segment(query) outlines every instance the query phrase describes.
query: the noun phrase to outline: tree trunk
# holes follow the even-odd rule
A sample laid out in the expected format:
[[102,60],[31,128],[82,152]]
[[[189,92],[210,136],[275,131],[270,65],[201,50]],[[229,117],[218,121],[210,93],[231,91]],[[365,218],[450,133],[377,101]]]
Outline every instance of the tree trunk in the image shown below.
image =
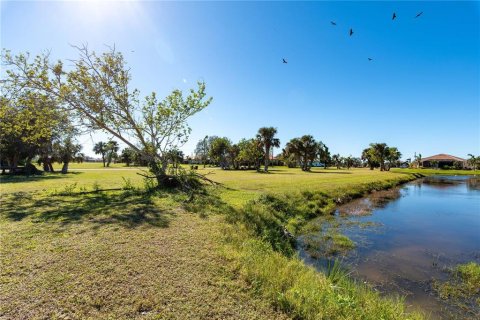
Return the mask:
[[264,171],[267,172],[268,172],[269,161],[270,149],[269,147],[266,147],[265,152],[266,150],[265,154],[264,165]]
[[63,164],[61,172],[62,174],[66,174],[68,172],[68,168],[69,162],[64,162],[64,164]]
[[102,157],[103,167],[107,166],[106,165],[105,156],[106,155],[102,154]]

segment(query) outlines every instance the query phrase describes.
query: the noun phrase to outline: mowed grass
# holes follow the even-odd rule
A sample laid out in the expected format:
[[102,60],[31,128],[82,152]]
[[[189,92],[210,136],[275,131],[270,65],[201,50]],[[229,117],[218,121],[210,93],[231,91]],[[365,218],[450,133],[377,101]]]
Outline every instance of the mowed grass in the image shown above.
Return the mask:
[[[130,190],[66,195],[52,195],[48,191],[2,193],[0,225],[0,318],[5,319],[262,319],[282,319],[287,317],[251,293],[244,281],[233,276],[224,257],[219,253],[221,216],[191,214],[182,207],[183,195],[166,193],[147,194]],[[31,181],[38,191],[45,189],[50,180]],[[66,175],[66,182],[78,179],[78,175]],[[6,184],[6,189],[18,187],[11,184]]]
[[[62,319],[219,319],[280,319],[289,317],[335,319],[377,318],[394,319],[406,318],[401,302],[384,301],[365,288],[358,289],[349,282],[345,282],[350,288],[337,290],[337,285],[296,258],[290,258],[265,247],[266,243],[238,224],[227,224],[224,215],[210,214],[208,206],[193,206],[185,203],[186,195],[169,192],[144,193],[130,188],[143,186],[143,178],[137,174],[138,169],[104,169],[100,167],[63,175],[59,173],[28,177],[1,177],[0,252],[0,316],[7,319],[32,319],[39,318]],[[200,173],[214,172],[208,177],[225,185],[212,193],[217,202],[213,202],[213,211],[224,210],[241,210],[243,204],[263,193],[287,194],[306,190],[338,193],[342,190],[356,190],[369,183],[396,181],[407,175],[401,173],[383,172],[360,169],[348,170],[314,170],[309,174],[300,170],[275,167],[269,175],[252,171],[224,171],[210,168],[200,169]],[[126,190],[101,191],[122,188]]]
[[400,172],[381,172],[378,170],[370,170],[365,168],[355,169],[339,169],[332,168],[326,169],[312,168],[311,172],[304,172],[299,168],[271,167],[269,173],[259,173],[253,170],[237,171],[212,168],[199,168],[198,172],[203,174],[210,173],[208,177],[215,181],[224,184],[226,190],[222,190],[220,195],[223,200],[236,207],[240,207],[260,194],[269,193],[283,194],[296,193],[304,191],[319,192],[330,192],[348,188],[355,185],[363,185],[375,182],[393,181],[399,178],[404,178],[406,173]]
[[0,192],[2,195],[19,192],[32,192],[49,193],[60,192],[66,188],[75,186],[77,193],[82,187],[87,191],[93,191],[94,188],[105,189],[123,188],[128,180],[135,186],[139,186],[143,184],[143,177],[136,173],[142,173],[141,169],[107,169],[99,168],[97,169],[78,171],[72,170],[66,174],[56,173],[45,173],[38,175],[28,177],[24,176],[0,176]]

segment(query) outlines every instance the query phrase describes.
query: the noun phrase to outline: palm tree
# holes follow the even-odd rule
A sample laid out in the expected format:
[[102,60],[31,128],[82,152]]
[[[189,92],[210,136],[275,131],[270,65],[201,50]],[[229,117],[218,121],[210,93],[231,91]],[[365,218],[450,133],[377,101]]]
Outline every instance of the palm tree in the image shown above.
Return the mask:
[[476,157],[472,154],[468,154],[468,155],[470,158],[469,160],[468,158],[468,162],[473,168],[475,172],[480,165],[480,156]]
[[270,149],[273,147],[280,147],[280,141],[278,138],[274,138],[277,133],[277,129],[273,127],[263,127],[258,130],[257,137],[258,140],[264,149],[264,172],[268,172],[269,159],[270,155]]
[[363,150],[361,157],[362,160],[367,162],[368,167],[369,165],[370,170],[374,170],[374,168],[378,166],[378,163],[376,161],[373,148],[370,147]]
[[339,154],[335,154],[332,156],[332,160],[335,165],[338,168],[336,169],[340,169],[342,161],[341,160],[341,156]]
[[293,155],[295,157],[292,159],[297,159],[297,162],[301,163],[301,167],[303,171],[309,171],[311,164],[318,156],[322,147],[322,145],[318,142],[310,135],[304,135],[303,137],[291,139],[287,144],[284,150],[284,157],[288,159]]
[[94,150],[95,154],[101,154],[102,158],[103,166],[105,167],[106,160],[105,156],[106,156],[108,150],[107,148],[107,144],[104,142],[100,141],[94,145],[93,152]]
[[117,141],[111,140],[106,144],[107,158],[107,166],[108,168],[113,158],[118,156],[117,153],[119,149],[119,146]]
[[417,168],[420,168],[422,159],[422,155],[420,154],[416,155],[415,153],[414,158],[414,160],[417,166]]
[[389,146],[388,151],[387,159],[389,163],[388,169],[389,171],[391,167],[396,166],[402,155],[400,151],[395,147],[390,147]]
[[385,165],[385,160],[387,159],[389,152],[389,148],[386,143],[373,143],[369,145],[374,151],[374,156],[376,160],[380,164],[380,168],[381,172],[386,170]]
[[55,154],[55,158],[60,162],[64,164],[61,171],[62,174],[66,174],[68,172],[68,168],[69,162],[74,161],[80,156],[80,152],[82,147],[80,144],[75,144],[71,137],[66,137],[63,141],[59,141],[54,143],[53,148]]

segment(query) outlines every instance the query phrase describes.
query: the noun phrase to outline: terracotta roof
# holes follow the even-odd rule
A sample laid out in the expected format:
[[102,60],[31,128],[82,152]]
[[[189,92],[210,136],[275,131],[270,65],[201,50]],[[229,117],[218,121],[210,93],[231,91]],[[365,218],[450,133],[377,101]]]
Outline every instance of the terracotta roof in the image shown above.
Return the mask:
[[438,154],[436,155],[424,158],[421,160],[422,162],[427,161],[442,161],[440,160],[447,161],[458,161],[463,162],[467,160],[461,158],[446,154]]

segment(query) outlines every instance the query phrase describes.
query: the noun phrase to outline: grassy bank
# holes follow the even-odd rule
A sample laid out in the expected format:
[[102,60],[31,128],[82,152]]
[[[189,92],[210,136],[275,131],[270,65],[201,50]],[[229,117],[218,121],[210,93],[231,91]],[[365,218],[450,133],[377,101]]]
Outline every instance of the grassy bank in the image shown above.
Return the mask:
[[[212,170],[211,178],[223,183],[225,187],[210,191],[208,196],[197,198],[194,203],[185,203],[186,196],[169,192],[148,193],[131,190],[131,186],[143,189],[143,182],[134,170],[99,169],[62,175],[51,174],[35,177],[1,177],[2,209],[0,224],[1,243],[0,313],[7,318],[159,318],[228,318],[269,319],[286,318],[323,319],[413,319],[421,316],[406,314],[402,301],[382,298],[366,287],[353,282],[337,270],[329,275],[315,271],[297,258],[293,250],[293,242],[288,233],[295,234],[309,218],[319,215],[328,215],[337,204],[371,191],[386,188],[411,179],[411,175],[364,170],[319,170],[306,174],[298,169],[276,168],[270,175],[246,171],[230,171]],[[125,190],[100,191],[104,188]]]
[[[383,298],[363,284],[355,282],[337,268],[328,274],[318,272],[304,264],[295,254],[293,238],[288,233],[296,234],[308,219],[321,215],[329,215],[335,208],[336,204],[361,196],[371,191],[384,189],[415,179],[410,175],[401,175],[373,182],[354,184],[346,183],[343,187],[328,191],[299,191],[292,193],[280,193],[264,195],[250,201],[242,208],[233,212],[227,219],[230,223],[225,232],[225,256],[231,260],[235,266],[234,270],[253,286],[258,295],[271,302],[274,307],[285,312],[294,318],[305,319],[422,319],[423,315],[406,312],[402,299],[396,298]],[[324,241],[335,240],[342,245],[353,246],[348,238],[336,234]]]

